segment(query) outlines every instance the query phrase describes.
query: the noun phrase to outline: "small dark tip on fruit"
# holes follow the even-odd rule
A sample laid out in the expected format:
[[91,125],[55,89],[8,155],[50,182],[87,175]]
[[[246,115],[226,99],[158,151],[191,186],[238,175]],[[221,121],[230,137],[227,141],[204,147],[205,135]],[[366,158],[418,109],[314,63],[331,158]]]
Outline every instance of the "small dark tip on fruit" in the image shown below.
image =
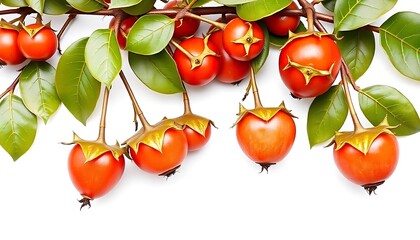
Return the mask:
[[275,163],[257,163],[261,166],[261,170],[260,173],[261,173],[265,170],[267,173],[268,175],[268,170],[270,166],[277,164]]
[[294,93],[290,93],[290,94],[292,97],[293,98],[298,100],[302,99],[301,98],[294,95],[292,94]]
[[159,176],[165,176],[167,180],[170,176],[171,176],[175,174],[177,171],[177,169],[182,165],[179,165],[174,168],[163,173],[159,174]]
[[383,181],[379,182],[370,184],[362,185],[362,186],[366,191],[370,196],[373,192],[376,195],[375,189],[376,190],[378,186],[382,185],[385,181]]
[[83,199],[78,200],[79,203],[82,203],[80,208],[80,212],[81,211],[83,207],[88,206],[89,209],[91,207],[91,203],[90,202],[92,199],[85,197],[81,198]]

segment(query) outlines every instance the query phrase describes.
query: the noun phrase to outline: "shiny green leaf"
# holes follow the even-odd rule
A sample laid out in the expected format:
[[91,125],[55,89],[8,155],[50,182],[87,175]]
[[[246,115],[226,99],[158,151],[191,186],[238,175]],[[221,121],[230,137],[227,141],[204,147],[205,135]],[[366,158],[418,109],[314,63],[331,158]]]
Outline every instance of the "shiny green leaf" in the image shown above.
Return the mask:
[[238,16],[243,19],[249,21],[256,21],[273,14],[285,8],[291,4],[292,0],[257,0],[243,4],[237,6],[236,9]]
[[122,10],[129,14],[134,16],[141,15],[146,13],[153,8],[156,1],[157,0],[142,0],[141,2],[136,5],[129,7],[122,8]]
[[10,7],[24,7],[28,6],[28,5],[25,0],[2,0],[2,4],[3,4]]
[[420,26],[420,14],[411,12],[399,12],[392,16],[380,26],[380,30],[381,44],[395,68],[402,74],[414,80],[420,80],[420,36],[419,32]]
[[56,112],[61,103],[56,91],[55,84],[55,75],[56,71],[53,66],[46,62],[31,61],[22,71],[19,82],[19,86],[22,98],[25,105],[31,112],[42,119],[46,123],[52,114]]
[[34,141],[36,135],[37,125],[37,117],[29,111],[19,97],[15,95],[9,95],[3,99],[0,103],[0,145],[15,161],[23,155],[30,148]]
[[71,8],[71,7],[67,2],[66,0],[45,0],[44,13],[51,15],[60,15],[68,12]]
[[154,15],[146,15],[139,18],[133,26],[131,30],[128,35],[126,49],[131,52],[143,55],[152,55],[158,53],[164,49],[168,44],[172,38],[174,30],[174,22],[170,17],[163,15],[158,14]]
[[74,8],[80,11],[85,12],[94,12],[100,10],[104,7],[100,2],[93,0],[67,0],[68,3]]
[[[270,33],[270,43],[275,46],[277,47],[281,47],[288,41],[289,37],[287,36],[278,36]],[[300,22],[297,28],[294,33],[304,32],[308,30],[306,28],[305,25],[301,22]]]
[[116,36],[114,32],[108,29],[98,29],[90,36],[86,45],[85,52],[85,56],[86,64],[90,72],[95,79],[105,84],[109,89],[116,77],[122,69],[122,58]]
[[197,0],[195,4],[194,3],[193,7],[199,7],[204,5],[208,3],[209,2],[211,2],[211,0]]
[[37,12],[41,14],[43,13],[45,2],[45,0],[26,0],[26,2],[30,8],[34,9]]
[[398,0],[337,0],[335,5],[334,14],[335,12],[334,21],[334,26],[335,32],[353,30],[369,24],[373,22],[393,8],[397,1]]
[[165,49],[161,52],[154,55],[138,55],[134,53],[129,52],[129,63],[133,71],[136,75],[146,86],[155,91],[160,93],[169,94],[183,92],[184,90],[175,62]]
[[56,82],[57,93],[65,106],[76,119],[85,125],[87,120],[91,115],[95,108],[99,97],[101,84],[92,76],[87,67],[85,61],[85,49],[88,39],[89,38],[84,38],[75,42],[67,48],[61,57],[57,65]]
[[270,36],[267,27],[262,23],[258,23],[261,27],[263,29],[264,35],[264,46],[262,52],[255,58],[251,61],[251,64],[255,73],[256,73],[262,68],[268,57],[270,49]]
[[335,85],[330,88],[327,92],[315,98],[311,105],[309,109],[308,115],[307,126],[307,132],[311,148],[312,147],[317,144],[322,143],[330,139],[335,135],[336,131],[339,131],[346,119],[348,114],[348,107],[346,103],[344,92],[341,85]]
[[220,4],[228,6],[232,6],[242,4],[253,2],[258,0],[213,0],[216,2]]
[[375,126],[379,124],[387,117],[388,123],[392,126],[399,126],[390,130],[394,133],[399,136],[411,135],[420,131],[420,119],[413,105],[401,92],[389,86],[381,85],[376,85],[365,88],[359,93],[359,101],[360,107],[368,120]]
[[351,31],[343,32],[339,32],[338,36],[343,38],[337,42],[339,47],[342,55],[348,65],[354,79],[355,81],[364,74],[368,69],[373,59],[375,51],[375,39],[373,34],[370,30],[359,29]]
[[141,2],[143,0],[112,0],[109,6],[109,9],[121,8],[126,7],[130,7],[135,5]]
[[322,0],[322,5],[328,10],[332,12],[334,12],[335,4],[336,4],[336,0],[324,0],[323,2]]

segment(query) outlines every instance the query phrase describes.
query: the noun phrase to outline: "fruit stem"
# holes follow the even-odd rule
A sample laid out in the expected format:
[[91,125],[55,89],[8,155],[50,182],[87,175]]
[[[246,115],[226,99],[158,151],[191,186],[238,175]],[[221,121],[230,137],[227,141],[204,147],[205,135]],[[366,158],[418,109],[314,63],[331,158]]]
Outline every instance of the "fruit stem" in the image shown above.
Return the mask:
[[0,95],[0,100],[8,93],[13,93],[18,83],[20,78],[20,73],[17,77],[7,89],[6,87],[6,90],[2,93]]
[[57,49],[60,55],[62,54],[60,41],[62,36],[63,35],[65,31],[73,20],[75,19],[77,15],[75,14],[69,14],[67,19],[60,30],[57,35],[58,44]]
[[129,95],[136,113],[139,118],[141,123],[145,130],[149,129],[152,127],[147,120],[144,115],[137,101],[131,88],[123,71],[120,71],[119,75]]
[[177,14],[174,19],[177,20],[181,19],[182,18],[183,18],[187,11],[189,11],[192,7],[197,1],[198,0],[192,0],[188,5],[179,12]]
[[99,132],[97,140],[97,142],[102,143],[106,143],[105,136],[106,122],[107,106],[108,108],[109,92],[110,90],[106,87],[105,87],[103,99],[102,109],[100,121]]
[[215,21],[209,19],[196,14],[190,12],[186,12],[185,15],[185,16],[202,21],[212,25],[219,29],[223,30],[225,28],[226,24]]
[[254,100],[255,108],[259,108],[263,107],[261,103],[261,102],[257,85],[256,81],[255,74],[253,67],[251,67],[250,70],[250,81],[254,98]]
[[361,123],[359,119],[355,110],[355,108],[350,95],[347,77],[345,69],[345,68],[342,64],[340,71],[341,77],[341,81],[343,85],[346,101],[349,108],[350,115],[352,119],[352,121],[354,125],[354,130],[356,133],[364,130],[364,128]]
[[192,112],[191,109],[190,102],[188,94],[186,90],[184,90],[183,95],[184,111],[184,115],[189,114],[193,113]]
[[314,6],[306,0],[298,0],[299,3],[303,8],[306,14],[308,25],[308,32],[314,32],[314,21],[316,13]]
[[195,57],[192,54],[182,47],[182,46],[172,39],[170,42],[170,43],[187,56],[190,61],[193,61]]

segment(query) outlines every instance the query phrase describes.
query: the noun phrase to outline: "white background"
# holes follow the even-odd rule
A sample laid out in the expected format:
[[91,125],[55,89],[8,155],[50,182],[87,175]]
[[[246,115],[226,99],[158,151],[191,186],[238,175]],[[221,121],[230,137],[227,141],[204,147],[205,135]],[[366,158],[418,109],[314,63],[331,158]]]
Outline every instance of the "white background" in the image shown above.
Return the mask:
[[[37,137],[31,149],[15,163],[4,150],[0,148],[0,239],[162,239],[347,239],[420,239],[418,221],[420,217],[420,161],[418,152],[419,134],[399,138],[400,148],[400,162],[394,174],[376,191],[377,195],[370,196],[360,187],[349,182],[338,172],[333,160],[331,147],[325,148],[326,143],[310,149],[306,133],[306,117],[311,99],[298,100],[292,99],[279,77],[277,63],[279,50],[272,47],[268,61],[257,77],[263,104],[267,106],[277,106],[284,100],[287,107],[296,115],[297,135],[294,147],[284,160],[269,170],[269,174],[259,172],[260,168],[243,154],[236,141],[235,130],[229,127],[235,122],[239,103],[245,91],[246,83],[234,86],[214,82],[202,88],[188,87],[193,112],[213,120],[219,129],[214,129],[210,142],[200,151],[189,154],[177,174],[167,179],[143,172],[128,160],[125,171],[120,182],[109,194],[92,202],[92,208],[79,211],[79,195],[71,183],[67,170],[67,157],[71,147],[59,143],[71,141],[73,130],[84,139],[96,139],[98,128],[100,103],[85,127],[75,120],[63,105],[46,126],[39,120]],[[419,83],[402,76],[392,66],[379,44],[379,35],[375,34],[377,45],[375,58],[369,70],[357,83],[361,88],[376,84],[385,84],[395,87],[411,100],[416,109],[420,112]],[[164,116],[175,117],[183,113],[182,95],[164,95],[153,92],[137,81],[129,68],[124,54],[124,68],[146,117],[153,124]],[[113,144],[116,140],[122,142],[134,133],[132,105],[120,81],[116,80],[112,90],[107,123],[107,141]],[[97,28],[107,28],[110,18],[97,16],[78,17],[62,38],[63,50],[76,40],[89,35]],[[405,0],[401,0],[391,12],[373,24],[377,26],[393,13],[408,10],[420,12],[420,4]],[[0,91],[4,90],[15,79],[17,67],[6,67],[0,70]],[[52,28],[59,29],[65,20],[64,16],[56,17],[45,16],[45,21],[52,20]],[[254,107],[250,96],[243,104],[249,108]],[[352,125],[349,118],[342,130],[352,130]],[[57,53],[49,62],[56,67],[58,59]],[[370,126],[359,110],[364,126]],[[357,105],[357,95],[353,92],[353,98]],[[203,24],[201,31],[209,27]]]

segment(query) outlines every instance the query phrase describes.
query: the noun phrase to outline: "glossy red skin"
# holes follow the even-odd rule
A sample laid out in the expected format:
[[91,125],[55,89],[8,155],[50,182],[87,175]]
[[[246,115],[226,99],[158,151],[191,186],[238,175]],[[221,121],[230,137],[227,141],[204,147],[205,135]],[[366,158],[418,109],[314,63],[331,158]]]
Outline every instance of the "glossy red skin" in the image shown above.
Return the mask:
[[211,136],[211,124],[209,123],[206,129],[204,136],[199,133],[188,126],[185,126],[184,130],[183,130],[188,142],[188,150],[191,151],[195,151],[201,149],[209,140]]
[[[201,22],[199,20],[188,17],[184,17],[181,19],[176,21],[175,23],[175,27],[173,37],[176,38],[180,39],[193,36],[195,34],[199,27]],[[176,6],[180,6],[182,4],[182,0],[172,0],[165,4],[164,9],[170,9],[179,8]],[[171,16],[170,14],[170,17],[175,17],[175,15]]]
[[[300,16],[287,16],[283,15],[283,10],[274,14],[262,19],[267,28],[269,32],[274,34],[278,36],[287,36],[289,35],[289,31],[294,32],[297,28],[299,24],[300,20]],[[299,9],[296,3],[292,1],[292,3],[284,9],[288,10],[297,10]]]
[[249,158],[257,163],[263,164],[270,163],[276,163],[282,160],[289,152],[293,145],[296,134],[296,127],[294,121],[290,115],[282,111],[280,111],[268,121],[263,120],[256,116],[250,113],[243,117],[236,126],[236,134],[238,142],[242,150]]
[[217,80],[224,83],[234,83],[242,80],[249,75],[251,65],[249,61],[239,61],[231,57],[224,49],[222,39],[223,33],[220,29],[219,31],[212,32],[209,38],[209,41],[216,45],[220,53],[221,62],[220,69],[216,77]]
[[[133,16],[129,16],[121,21],[120,30],[119,32],[118,30],[117,37],[118,43],[121,49],[125,49],[126,45],[127,37],[132,27],[135,23],[137,20],[137,18]],[[110,20],[109,29],[114,28],[115,20],[115,18],[112,18],[111,22]]]
[[[284,46],[280,53],[279,60],[279,72],[284,83],[294,96],[300,98],[309,98],[318,96],[326,92],[332,85],[338,75],[341,64],[341,55],[339,49],[334,40],[327,36],[319,37],[311,35],[306,37],[297,38]],[[287,69],[284,68],[288,65],[288,56],[291,62],[297,63],[301,65],[313,67],[315,69],[328,71],[332,65],[331,77],[327,76],[319,76],[313,77],[307,85],[303,74],[293,66]]]
[[397,166],[399,154],[399,146],[396,138],[393,134],[382,133],[374,140],[367,154],[365,155],[361,152],[349,144],[346,143],[343,147],[338,150],[334,150],[333,154],[335,163],[339,170],[349,181],[362,186],[368,184],[372,184],[384,181],[391,176]]
[[147,172],[160,175],[168,172],[172,170],[181,165],[187,154],[188,150],[188,146],[187,139],[182,130],[168,129],[165,133],[162,148],[162,153],[155,149],[142,143],[140,143],[137,153],[130,147],[130,153],[133,160],[136,165],[141,169]]
[[25,61],[26,59],[23,55],[18,46],[17,37],[18,39],[19,32],[15,30],[11,29],[0,28],[0,63],[2,63],[8,65],[16,65],[21,63]]
[[[173,57],[175,61],[182,80],[187,83],[194,86],[203,86],[207,84],[213,80],[217,75],[219,71],[221,62],[220,57],[212,55],[207,55],[203,60],[201,65],[191,69],[191,60],[182,52],[178,49],[175,49]],[[180,42],[181,47],[187,51],[194,56],[199,56],[203,52],[204,48],[204,38],[193,37]],[[217,54],[219,54],[217,47],[213,43],[209,41],[208,43],[208,47]]]
[[[52,57],[55,53],[57,49],[58,43],[57,37],[53,30],[49,28],[45,27],[32,37],[23,29],[19,32],[18,39],[18,45],[20,50],[25,57],[31,60],[38,61],[42,61],[47,60]],[[41,27],[41,24],[36,23],[26,26],[27,29],[36,29]]]
[[263,31],[259,25],[254,22],[250,22],[252,26],[253,30],[253,37],[261,40],[252,44],[250,47],[249,53],[247,55],[244,45],[241,43],[234,43],[234,41],[239,39],[246,35],[250,27],[247,22],[239,18],[235,18],[228,23],[225,27],[223,31],[223,45],[226,52],[233,58],[240,61],[249,61],[258,56],[262,50],[264,46],[264,35]]
[[123,156],[120,156],[118,160],[116,160],[110,151],[109,151],[90,161],[85,162],[86,159],[84,154],[80,145],[76,144],[72,149],[69,155],[68,162],[68,170],[72,183],[82,196],[91,199],[95,199],[104,195],[110,191],[119,181],[125,169],[125,161]]

